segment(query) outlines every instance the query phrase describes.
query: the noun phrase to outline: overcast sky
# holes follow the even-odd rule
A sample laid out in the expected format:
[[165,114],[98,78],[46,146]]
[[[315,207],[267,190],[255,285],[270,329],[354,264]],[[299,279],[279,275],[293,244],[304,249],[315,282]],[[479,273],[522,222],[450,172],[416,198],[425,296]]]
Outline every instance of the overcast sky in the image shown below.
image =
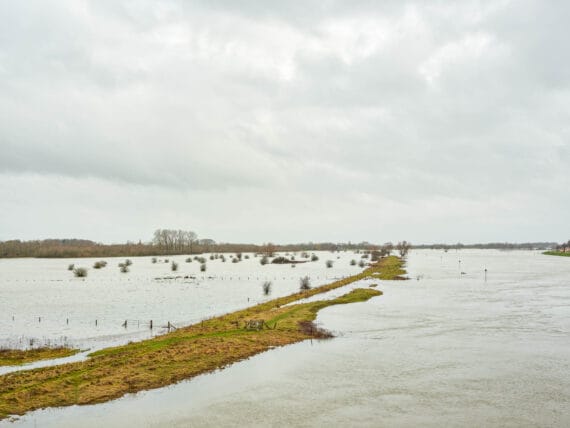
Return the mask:
[[415,1],[115,1],[0,1],[0,240],[75,237],[104,242],[151,239],[154,228],[194,229],[200,237],[233,242],[368,241],[410,240],[414,243],[561,240],[570,238],[570,3],[565,1]]

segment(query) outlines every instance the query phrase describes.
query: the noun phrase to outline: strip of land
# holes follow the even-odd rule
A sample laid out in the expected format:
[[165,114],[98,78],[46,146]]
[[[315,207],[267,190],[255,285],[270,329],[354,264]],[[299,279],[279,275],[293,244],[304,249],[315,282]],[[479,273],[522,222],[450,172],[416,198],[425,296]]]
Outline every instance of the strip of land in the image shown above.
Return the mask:
[[558,251],[547,251],[542,254],[548,255],[559,256],[567,257],[570,257],[570,252]]
[[[319,310],[332,305],[362,302],[383,293],[371,288],[358,288],[338,298],[291,305],[287,304],[367,278],[388,280],[401,279],[404,272],[402,259],[392,256],[382,259],[358,274],[327,285],[272,300],[249,308],[211,319],[152,339],[97,351],[85,361],[12,373],[0,377],[0,420],[11,415],[20,415],[39,408],[100,403],[120,397],[128,393],[157,388],[215,370],[275,347],[324,336],[323,332],[312,324]],[[253,320],[265,327],[259,330],[252,330],[243,328]]]
[[13,366],[20,365],[37,361],[67,357],[75,354],[80,351],[77,349],[72,349],[64,347],[44,347],[27,350],[22,350],[4,349],[0,350],[0,366]]

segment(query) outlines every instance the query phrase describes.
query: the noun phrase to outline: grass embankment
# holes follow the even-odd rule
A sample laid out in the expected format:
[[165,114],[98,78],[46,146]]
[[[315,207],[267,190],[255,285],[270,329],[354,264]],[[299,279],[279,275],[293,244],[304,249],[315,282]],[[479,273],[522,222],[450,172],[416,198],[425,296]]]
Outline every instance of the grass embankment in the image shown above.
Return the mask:
[[566,257],[570,257],[570,252],[554,251],[547,251],[542,253],[546,255],[561,256]]
[[[151,339],[95,352],[86,361],[13,373],[0,376],[0,419],[39,408],[105,402],[128,393],[160,387],[207,372],[214,370],[272,348],[322,336],[318,329],[306,328],[307,324],[314,320],[319,310],[332,305],[362,302],[383,293],[373,289],[356,289],[336,299],[283,306],[289,303],[343,286],[368,277],[394,279],[402,274],[402,260],[389,256],[358,274],[321,287],[279,298],[242,310],[212,319]],[[273,328],[254,331],[244,329],[245,322],[250,320],[262,320]]]
[[75,354],[80,351],[77,349],[72,349],[64,347],[56,347],[54,348],[46,347],[27,350],[0,349],[0,366],[10,366],[19,365],[42,360],[53,359],[67,357]]

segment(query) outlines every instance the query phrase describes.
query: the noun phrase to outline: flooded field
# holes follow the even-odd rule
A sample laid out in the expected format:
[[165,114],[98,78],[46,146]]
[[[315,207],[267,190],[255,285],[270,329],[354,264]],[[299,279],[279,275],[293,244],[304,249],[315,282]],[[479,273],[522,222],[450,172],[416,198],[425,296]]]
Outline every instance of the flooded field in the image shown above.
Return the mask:
[[[0,422],[0,426],[151,426],[155,427],[186,426],[457,426],[564,427],[570,424],[570,259],[545,256],[535,252],[464,251],[447,253],[427,250],[410,253],[407,268],[412,281],[378,282],[384,295],[363,303],[326,308],[319,313],[318,323],[337,334],[333,340],[305,342],[261,354],[223,370],[164,388],[143,392],[100,405],[34,411],[14,423]],[[177,312],[179,322],[230,310],[261,299],[260,280],[200,280],[187,284],[183,281],[155,282],[151,277],[171,274],[167,266],[151,265],[150,260],[134,260],[131,282],[117,275],[111,261],[103,274],[115,279],[120,293],[102,279],[98,283],[105,291],[95,291],[97,274],[91,271],[85,282],[67,277],[63,283],[40,282],[41,295],[55,316],[58,307],[71,309],[76,298],[81,309],[109,307],[107,319],[121,323],[121,311],[132,310],[133,318],[155,306],[153,316]],[[274,296],[297,290],[299,273],[330,277],[358,271],[348,263],[355,255],[342,253],[331,270],[323,266],[330,253],[323,253],[315,264],[297,265],[295,274],[275,282]],[[12,279],[2,276],[2,286],[16,307],[33,308],[32,302],[20,302],[23,295],[32,299],[33,284],[23,285],[28,293],[15,298],[24,274],[11,267]],[[3,266],[20,263],[32,266],[58,266],[54,276],[66,277],[66,260],[1,261]],[[294,269],[288,266],[261,266],[255,259],[249,266],[261,275],[273,269],[284,277]],[[99,331],[91,327],[88,333],[70,329],[69,337],[88,343]],[[247,272],[246,262],[225,267],[223,275]],[[2,300],[2,336],[12,317],[4,317],[4,308],[13,308]],[[139,277],[135,280],[136,266],[144,264]],[[180,266],[196,274],[198,266]],[[61,295],[50,297],[52,284]],[[132,295],[132,306],[120,302]],[[64,284],[70,285],[73,294],[68,297]],[[153,290],[168,287],[172,294]],[[55,328],[49,331],[54,337],[61,332]],[[192,308],[192,316],[185,312],[183,307]],[[89,317],[101,311],[90,310]],[[105,335],[121,334],[110,330]]]
[[[134,257],[128,273],[121,273],[118,264],[124,262],[125,258],[106,258],[107,266],[101,269],[93,269],[94,263],[101,259],[0,259],[0,347],[24,348],[46,344],[65,344],[76,347],[93,349],[137,340],[166,332],[168,322],[175,326],[189,325],[205,318],[253,305],[265,299],[286,295],[298,290],[300,277],[309,275],[313,286],[321,285],[343,276],[348,276],[360,271],[359,267],[350,265],[350,259],[360,260],[360,255],[347,252],[336,253],[316,252],[318,261],[296,264],[294,269],[288,264],[260,264],[260,257],[245,253],[240,263],[232,263],[230,255],[226,254],[226,261],[210,260],[210,254],[199,255],[206,258],[207,272],[200,272],[200,263],[195,260],[186,264],[187,256],[159,257],[154,264],[151,257]],[[87,278],[76,278],[67,268],[69,264],[89,268]],[[263,281],[272,281],[271,295],[265,296],[262,291]],[[173,261],[178,263],[178,270],[173,272],[170,265]],[[333,260],[333,268],[325,267],[326,260]],[[308,260],[299,254],[295,257],[299,261]]]

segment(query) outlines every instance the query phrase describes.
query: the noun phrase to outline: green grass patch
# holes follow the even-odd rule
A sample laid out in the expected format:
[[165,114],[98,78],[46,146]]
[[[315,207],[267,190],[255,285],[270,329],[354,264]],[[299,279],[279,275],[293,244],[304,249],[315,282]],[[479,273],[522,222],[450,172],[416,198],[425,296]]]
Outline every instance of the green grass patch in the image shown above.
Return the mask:
[[70,356],[75,354],[80,351],[77,349],[72,349],[64,347],[44,347],[26,350],[0,349],[0,366],[15,366],[42,360],[61,358]]
[[543,252],[543,254],[548,255],[557,256],[570,257],[570,252],[554,251],[545,251],[547,252]]

